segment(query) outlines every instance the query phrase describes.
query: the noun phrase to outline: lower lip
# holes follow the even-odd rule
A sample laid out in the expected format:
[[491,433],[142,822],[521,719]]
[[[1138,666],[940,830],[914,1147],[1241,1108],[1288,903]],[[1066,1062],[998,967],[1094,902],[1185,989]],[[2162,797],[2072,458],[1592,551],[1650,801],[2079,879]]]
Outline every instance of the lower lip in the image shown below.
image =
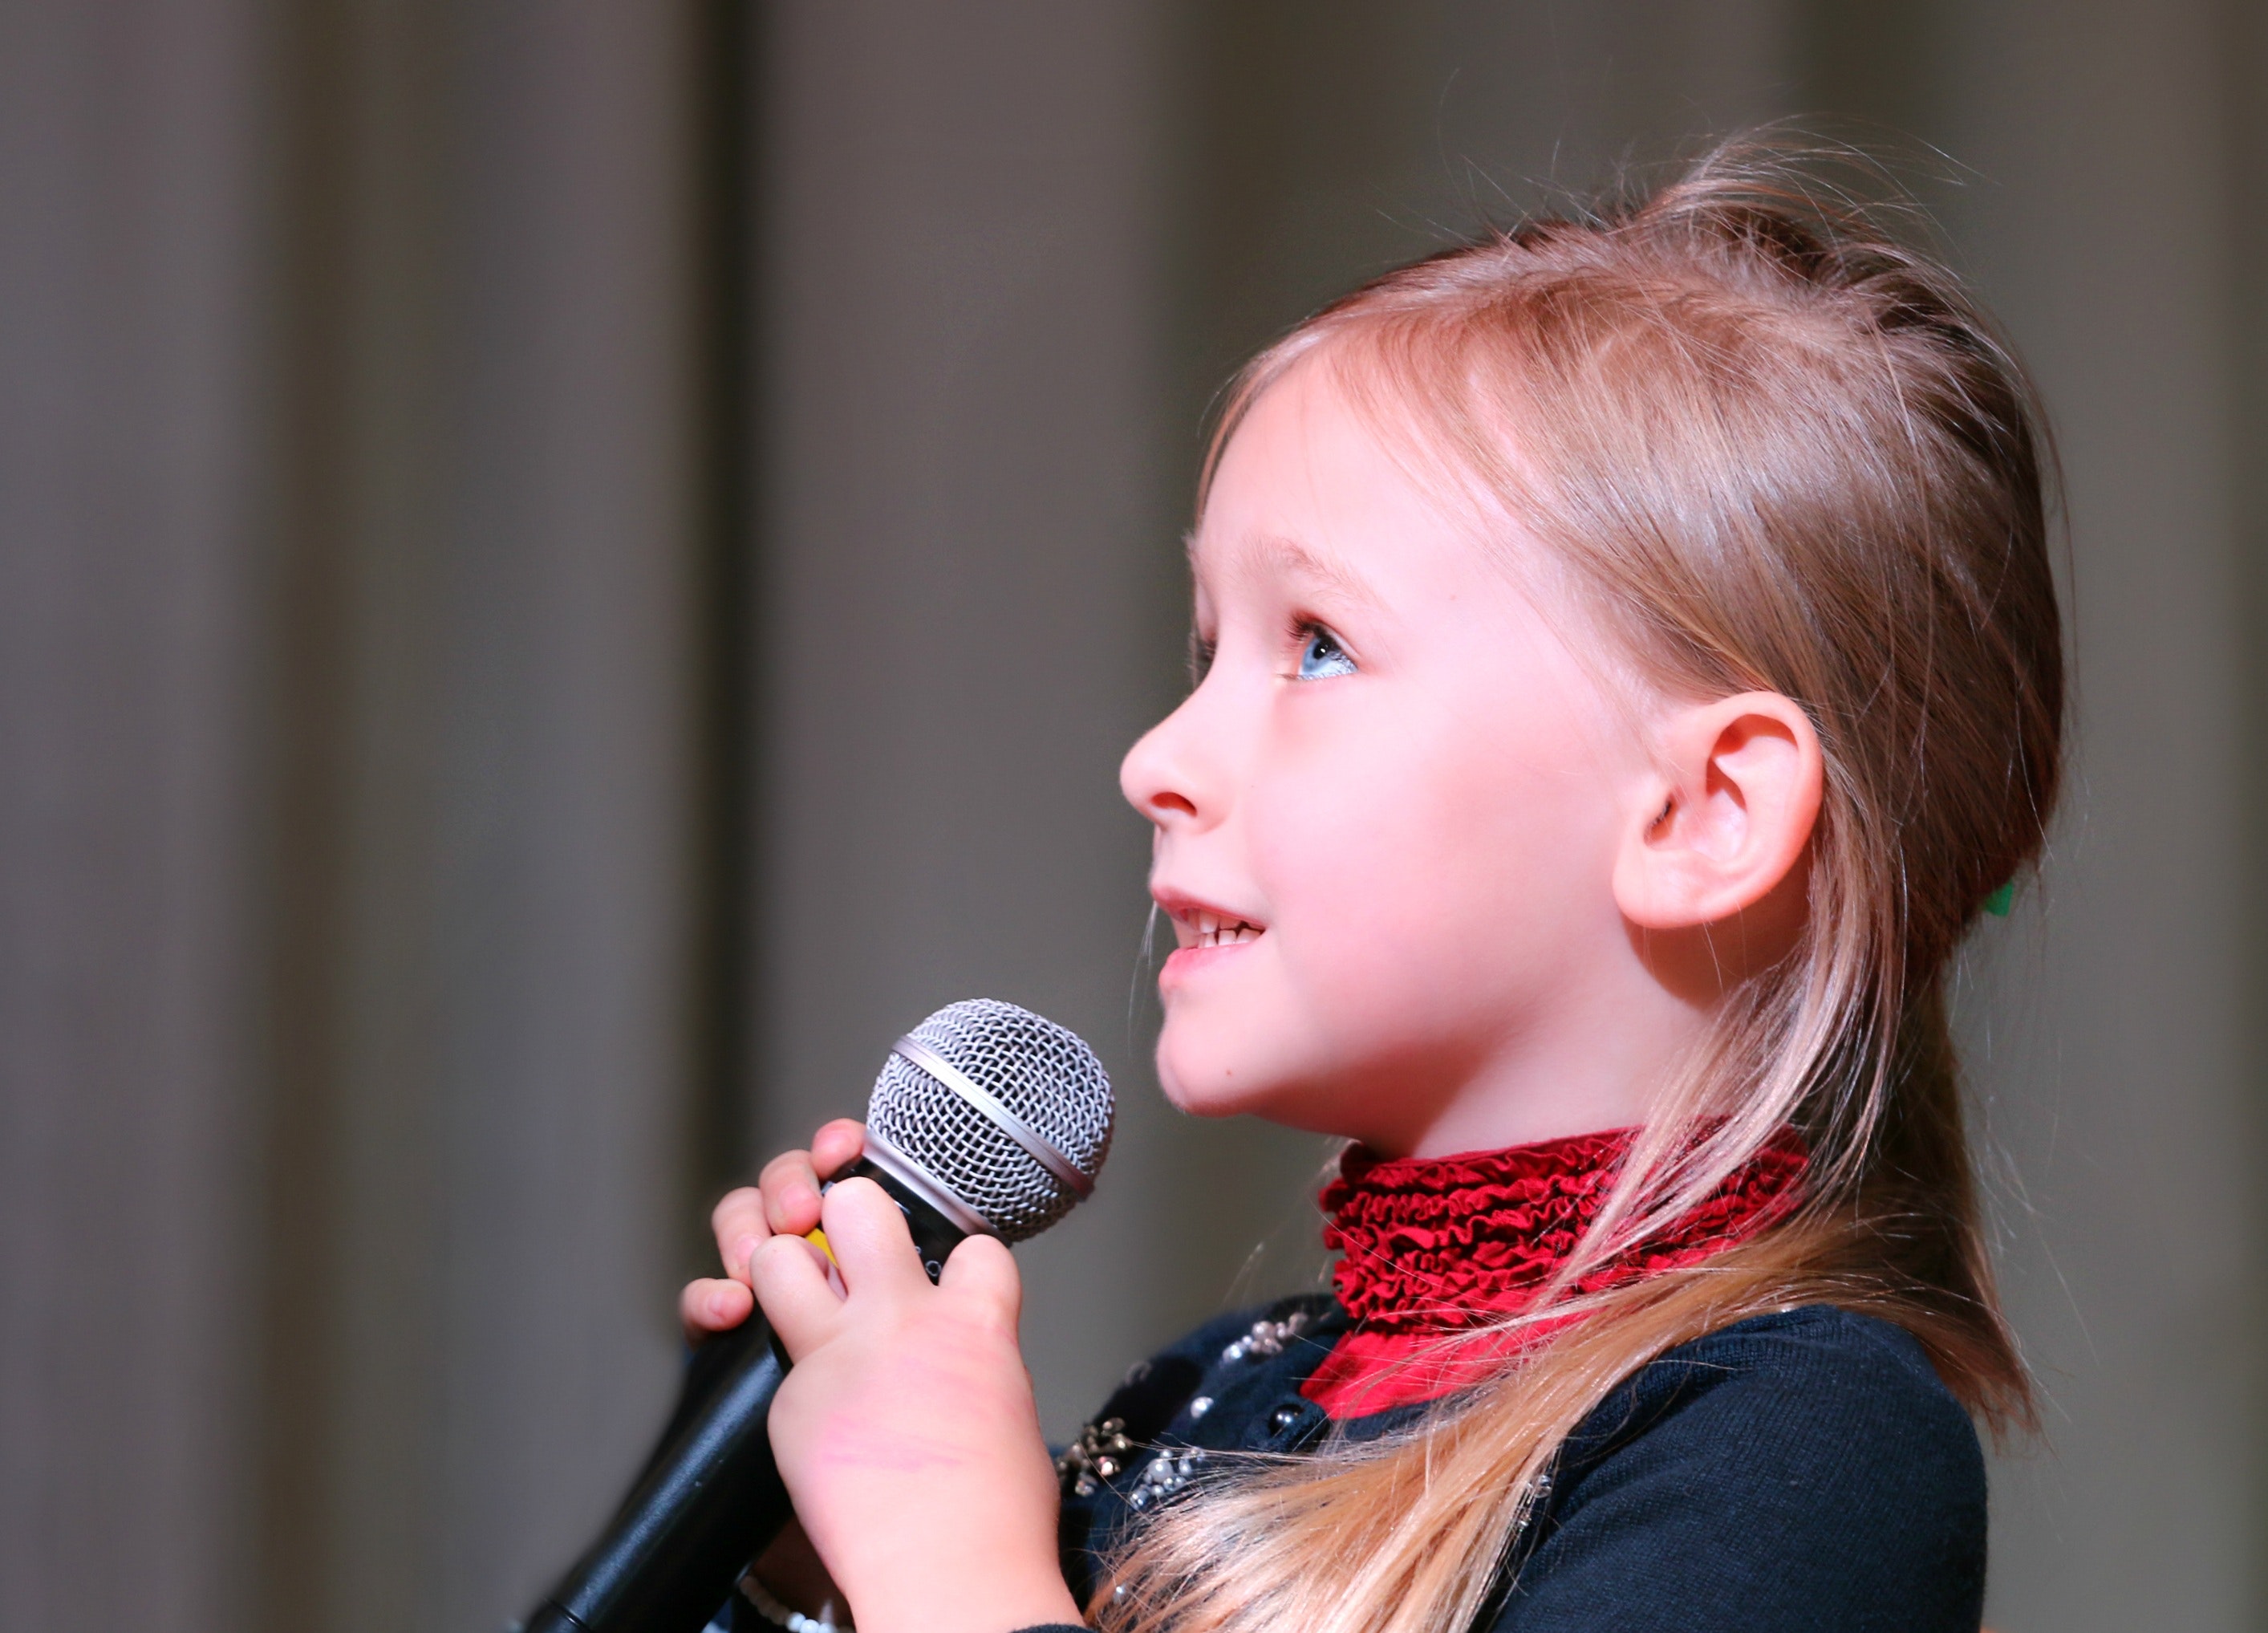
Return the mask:
[[1159,984],[1161,992],[1181,985],[1194,978],[1202,972],[1248,950],[1256,942],[1243,942],[1226,945],[1178,949],[1166,959],[1160,971]]

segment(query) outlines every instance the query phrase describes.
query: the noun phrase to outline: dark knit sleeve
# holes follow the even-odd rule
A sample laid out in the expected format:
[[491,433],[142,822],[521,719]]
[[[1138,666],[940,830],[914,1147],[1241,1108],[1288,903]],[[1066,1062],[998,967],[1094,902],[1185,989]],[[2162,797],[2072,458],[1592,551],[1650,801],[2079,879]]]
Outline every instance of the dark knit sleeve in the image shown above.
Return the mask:
[[1910,1336],[1887,1324],[1830,1309],[1807,1309],[1742,1324],[1666,1356],[1612,1397],[1569,1442],[1553,1496],[1494,1622],[1495,1633],[1761,1633],[1827,1629],[1850,1633],[1977,1633],[1981,1616],[1986,1520],[1984,1467],[1975,1430]]

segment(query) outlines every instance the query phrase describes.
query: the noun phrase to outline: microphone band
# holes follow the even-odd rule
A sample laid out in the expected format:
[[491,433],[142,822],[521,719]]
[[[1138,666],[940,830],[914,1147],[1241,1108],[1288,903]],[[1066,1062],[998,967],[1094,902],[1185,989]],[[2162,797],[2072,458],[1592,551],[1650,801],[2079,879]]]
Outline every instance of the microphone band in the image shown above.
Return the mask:
[[898,1039],[892,1052],[953,1091],[993,1122],[1076,1197],[1083,1201],[1093,1193],[1093,1180],[1057,1148],[950,1062],[909,1034]]
[[916,1160],[896,1148],[870,1127],[864,1137],[865,1155],[965,1234],[998,1236],[999,1232],[990,1221],[962,1201]]

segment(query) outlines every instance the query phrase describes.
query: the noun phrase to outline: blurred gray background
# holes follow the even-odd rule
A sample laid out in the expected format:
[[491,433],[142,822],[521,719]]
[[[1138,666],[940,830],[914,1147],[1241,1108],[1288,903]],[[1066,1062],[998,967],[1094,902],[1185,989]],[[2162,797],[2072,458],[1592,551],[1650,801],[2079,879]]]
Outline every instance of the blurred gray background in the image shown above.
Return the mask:
[[1991,1619],[2004,1631],[2268,1627],[2259,1578],[2262,1343],[2263,877],[2246,816],[2263,793],[2264,194],[2268,35],[2242,0],[1339,2],[1336,0],[0,0],[0,1627],[32,1632],[484,1633],[521,1609],[607,1511],[666,1408],[677,1363],[674,1287],[700,1262],[706,1205],[757,1156],[858,1103],[887,1039],[939,1002],[983,993],[1026,1001],[1087,1034],[1122,1082],[1124,1132],[1098,1202],[1029,1250],[1028,1345],[1051,1429],[1066,1431],[1131,1357],[1227,1300],[1313,1275],[1312,1141],[1180,1121],[1154,1097],[1138,970],[1145,835],[1115,793],[1116,757],[1181,685],[1180,529],[1210,394],[1250,349],[1363,275],[1706,133],[1787,114],[1944,156],[1923,190],[2045,383],[2068,462],[2082,746],[2046,883],[1978,941],[1962,989],[2011,1300],[2051,1399],[2045,1441],[1999,1467]]

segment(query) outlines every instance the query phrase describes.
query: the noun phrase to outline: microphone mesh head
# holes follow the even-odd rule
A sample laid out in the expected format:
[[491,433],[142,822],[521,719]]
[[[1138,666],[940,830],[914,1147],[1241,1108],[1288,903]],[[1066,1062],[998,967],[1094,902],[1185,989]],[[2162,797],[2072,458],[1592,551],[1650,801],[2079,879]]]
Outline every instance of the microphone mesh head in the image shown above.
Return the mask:
[[[1090,1047],[1072,1031],[1016,1005],[978,998],[955,1003],[932,1015],[909,1034],[993,1097],[1092,1181],[1109,1150],[1116,1105],[1108,1076]],[[983,1111],[911,1061],[893,1052],[877,1078],[867,1107],[867,1125],[989,1222],[1010,1243],[1023,1239],[1053,1224],[1080,1199]]]

